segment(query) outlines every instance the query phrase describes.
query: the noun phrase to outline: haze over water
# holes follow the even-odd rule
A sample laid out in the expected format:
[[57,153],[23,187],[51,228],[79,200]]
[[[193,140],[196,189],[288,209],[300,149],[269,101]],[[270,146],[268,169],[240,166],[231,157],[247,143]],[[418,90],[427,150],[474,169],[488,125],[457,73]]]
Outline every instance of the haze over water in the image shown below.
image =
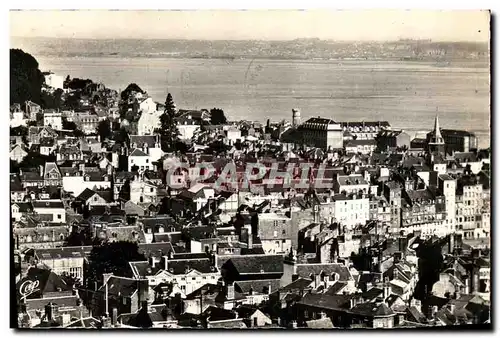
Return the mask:
[[155,101],[164,102],[167,92],[171,92],[178,107],[192,109],[219,107],[223,109],[231,120],[248,119],[264,122],[269,118],[273,121],[291,118],[292,107],[301,109],[303,120],[315,116],[327,117],[339,121],[365,121],[388,120],[394,128],[403,128],[413,136],[416,132],[432,129],[434,117],[439,114],[442,128],[464,129],[475,132],[479,138],[481,148],[490,145],[489,68],[468,67],[467,63],[457,66],[442,67],[436,63],[384,61],[258,60],[191,59],[100,57],[44,57],[35,55],[42,70],[49,70],[64,76],[87,78],[102,82],[110,88],[123,90],[129,83],[136,83],[150,94]]

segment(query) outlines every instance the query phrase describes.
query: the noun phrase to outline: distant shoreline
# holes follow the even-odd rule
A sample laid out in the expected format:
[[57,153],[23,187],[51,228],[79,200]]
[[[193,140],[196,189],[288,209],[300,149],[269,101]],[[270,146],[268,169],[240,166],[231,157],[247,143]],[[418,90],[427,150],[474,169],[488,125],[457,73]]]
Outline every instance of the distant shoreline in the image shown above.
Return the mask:
[[37,57],[46,58],[133,58],[160,59],[181,59],[204,60],[225,60],[229,61],[248,60],[294,61],[323,62],[391,62],[415,64],[420,63],[430,64],[435,63],[435,67],[452,67],[464,65],[474,68],[478,68],[489,69],[489,64],[488,60],[476,59],[465,59],[461,58],[451,59],[421,58],[376,57],[371,58],[367,57],[363,58],[349,57],[327,58],[309,57],[311,58],[301,57],[269,56],[209,56],[187,55],[182,55],[166,53],[162,54],[122,54],[114,52],[115,53],[99,53],[83,54],[81,53],[57,54],[35,53]]

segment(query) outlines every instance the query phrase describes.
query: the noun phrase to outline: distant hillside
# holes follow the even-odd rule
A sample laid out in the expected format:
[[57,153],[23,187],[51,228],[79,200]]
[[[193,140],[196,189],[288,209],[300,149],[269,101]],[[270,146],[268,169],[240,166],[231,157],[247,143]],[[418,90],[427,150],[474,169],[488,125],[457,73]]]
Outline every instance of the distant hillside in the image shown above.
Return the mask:
[[168,40],[137,40],[133,39],[119,40],[61,39],[49,38],[11,38],[11,48],[20,48],[38,56],[110,56],[133,57],[169,57],[192,58],[270,58],[293,59],[336,59],[351,58],[374,59],[397,59],[408,58],[445,60],[460,59],[483,60],[489,58],[489,47],[488,43],[462,42],[434,42],[427,40],[405,40],[393,42],[349,42],[329,41],[317,39],[299,39],[288,41],[234,41]]

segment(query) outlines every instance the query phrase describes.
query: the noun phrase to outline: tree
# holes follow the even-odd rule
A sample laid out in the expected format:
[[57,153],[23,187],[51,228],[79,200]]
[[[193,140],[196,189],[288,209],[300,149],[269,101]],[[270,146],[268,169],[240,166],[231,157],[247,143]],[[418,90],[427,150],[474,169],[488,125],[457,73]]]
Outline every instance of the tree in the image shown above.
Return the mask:
[[165,104],[165,109],[164,113],[160,117],[161,127],[159,131],[161,136],[161,147],[164,152],[171,152],[176,150],[176,143],[180,141],[179,138],[179,132],[175,120],[176,111],[174,102],[170,93],[168,93]]
[[19,49],[10,49],[10,103],[23,103],[28,100],[39,104],[41,101],[41,88],[45,81],[43,74],[39,69],[39,64],[33,56]]
[[137,243],[124,241],[116,241],[118,242],[107,243],[100,245],[94,246],[89,256],[89,261],[87,279],[87,285],[93,282],[101,282],[103,273],[112,273],[117,276],[131,277],[131,272],[129,262],[134,261],[145,261],[146,257],[140,252]]
[[99,123],[96,129],[97,133],[100,137],[101,141],[103,141],[108,138],[111,138],[112,133],[110,123],[111,122],[107,119],[100,122]]
[[228,123],[224,113],[224,112],[222,109],[214,108],[210,110],[210,121],[212,125],[220,125]]
[[63,105],[63,98],[62,100],[63,90],[61,89],[56,89],[55,91],[51,93],[46,91],[42,91],[41,94],[41,107],[45,109],[61,109]]
[[124,100],[128,100],[132,92],[140,93],[144,94],[145,93],[136,83],[132,83],[128,85],[125,90],[121,92],[121,99]]
[[52,155],[52,156],[43,155],[37,152],[29,151],[27,155],[22,161],[19,165],[20,168],[34,168],[38,169],[40,165],[44,166],[46,162],[54,162],[56,161],[56,157]]
[[77,137],[81,137],[84,136],[83,130],[82,132],[73,121],[68,121],[66,117],[63,117],[62,120],[62,126],[64,130],[69,130],[73,131],[73,136]]
[[121,127],[120,129],[114,132],[113,138],[117,144],[126,145],[128,142],[129,138],[127,130],[125,128]]
[[83,91],[89,85],[93,84],[93,81],[89,79],[84,79],[74,78],[69,81],[68,86],[69,89]]

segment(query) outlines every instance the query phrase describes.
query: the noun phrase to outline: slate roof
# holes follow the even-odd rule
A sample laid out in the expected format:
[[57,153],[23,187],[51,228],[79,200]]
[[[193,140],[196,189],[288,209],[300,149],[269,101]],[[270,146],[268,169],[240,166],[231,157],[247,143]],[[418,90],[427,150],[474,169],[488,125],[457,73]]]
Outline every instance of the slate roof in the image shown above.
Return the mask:
[[162,243],[142,243],[138,244],[139,248],[139,250],[144,256],[148,257],[152,256],[156,258],[161,258],[161,256],[167,255],[170,251],[174,252],[174,250],[171,243],[169,242],[164,242]]
[[269,290],[269,286],[272,292],[278,290],[280,286],[280,279],[272,279],[270,280],[259,280],[239,281],[235,282],[235,290],[246,295],[252,288],[253,292],[264,293]]
[[240,274],[259,274],[263,272],[266,273],[283,273],[283,257],[280,255],[258,255],[254,256],[233,256],[223,265],[231,263]]
[[[119,295],[125,297],[131,297],[138,289],[138,285],[139,281],[135,279],[128,278],[115,276],[111,276],[107,281],[108,287],[108,293],[111,295],[117,296]],[[98,290],[103,291],[105,290],[105,284]]]
[[326,294],[337,294],[343,290],[347,285],[347,283],[345,282],[338,281],[330,287],[328,289],[325,293]]
[[296,272],[300,277],[307,278],[312,274],[317,275],[322,272],[329,276],[333,273],[339,274],[339,281],[348,281],[353,279],[347,267],[340,263],[326,263],[324,264],[296,264]]
[[297,304],[305,305],[317,308],[321,308],[329,310],[334,310],[345,309],[349,307],[350,299],[356,297],[351,295],[334,295],[318,294],[314,294],[310,293],[305,295]]
[[81,246],[83,247],[77,246],[79,247],[69,247],[53,248],[39,249],[35,249],[36,256],[40,259],[56,259],[77,258],[81,258],[85,257],[90,254],[91,250],[92,250],[92,246]]
[[217,270],[210,263],[210,259],[206,258],[202,259],[198,259],[192,260],[194,259],[184,260],[169,260],[168,263],[168,269],[167,267],[168,272],[177,275],[181,274],[185,274],[193,270],[195,270],[201,273],[215,273]]
[[33,207],[31,203],[29,202],[15,202],[17,203],[12,203],[12,205],[17,205],[19,209],[19,212],[24,213],[31,212],[33,209]]
[[379,304],[373,303],[364,303],[355,305],[354,307],[350,309],[350,312],[354,314],[361,315],[369,317],[385,317],[392,316],[395,314],[383,301]]
[[19,281],[16,285],[17,293],[20,297],[20,288],[24,282],[28,280],[33,281],[39,280],[39,285],[38,287],[39,291],[32,294],[27,298],[34,298],[47,292],[57,292],[59,287],[63,291],[70,291],[72,288],[58,275],[50,270],[36,268],[32,267],[28,271],[27,275]]
[[130,135],[130,143],[131,145],[135,143],[137,148],[142,148],[144,144],[147,144],[149,148],[153,148],[155,145],[157,140],[157,136],[153,135],[146,135],[142,136],[136,135]]
[[55,201],[45,201],[39,200],[33,202],[33,206],[35,209],[38,208],[58,208],[63,209],[64,207],[64,206],[63,202],[59,200]]
[[300,291],[308,287],[313,282],[309,279],[299,277],[298,279],[285,286],[281,288],[280,287],[280,291],[284,291],[284,292],[288,291],[299,290]]
[[148,261],[141,261],[137,262],[129,262],[129,264],[134,275],[134,277],[146,278],[148,276],[154,276],[160,269],[161,268],[157,265],[154,267],[151,266]]
[[10,188],[11,192],[25,191],[23,190],[25,190],[22,186],[21,180],[14,174],[10,174]]
[[131,152],[129,156],[131,157],[132,156],[149,156],[148,154],[144,153],[141,149],[137,148],[135,149]]
[[77,196],[77,199],[79,199],[83,201],[86,201],[96,194],[96,192],[88,188],[87,188]]

